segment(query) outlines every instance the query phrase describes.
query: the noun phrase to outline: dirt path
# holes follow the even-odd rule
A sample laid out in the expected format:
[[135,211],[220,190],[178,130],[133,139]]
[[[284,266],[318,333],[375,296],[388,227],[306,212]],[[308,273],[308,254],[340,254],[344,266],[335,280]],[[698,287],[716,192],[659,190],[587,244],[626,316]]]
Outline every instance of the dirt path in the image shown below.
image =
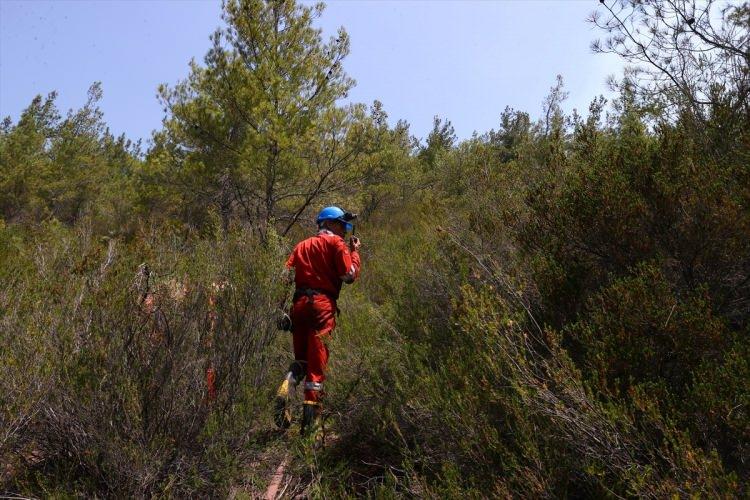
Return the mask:
[[[227,496],[228,500],[243,500],[273,498],[281,498],[285,493],[288,497],[295,478],[290,472],[293,468],[293,461],[294,453],[289,449],[292,444],[287,434],[276,429],[261,425],[249,431],[255,438],[243,450],[242,462],[241,467],[231,485]],[[269,415],[267,421],[272,421]]]
[[286,468],[289,462],[289,457],[287,453],[284,457],[274,473],[267,489],[263,497],[264,500],[274,500],[283,493],[286,488],[286,486],[280,491]]

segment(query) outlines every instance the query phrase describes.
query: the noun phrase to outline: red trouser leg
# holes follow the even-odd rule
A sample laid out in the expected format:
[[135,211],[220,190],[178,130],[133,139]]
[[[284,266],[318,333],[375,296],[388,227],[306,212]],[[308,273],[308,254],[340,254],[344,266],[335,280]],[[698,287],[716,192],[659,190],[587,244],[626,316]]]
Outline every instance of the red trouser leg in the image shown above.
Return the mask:
[[292,308],[293,340],[295,359],[306,361],[305,400],[317,402],[321,399],[322,385],[325,379],[325,373],[327,366],[329,351],[325,343],[335,326],[335,319],[336,305],[331,299],[324,295],[318,294],[309,299],[303,296],[296,300]]
[[321,399],[323,386],[322,385],[325,379],[325,375],[329,354],[328,348],[325,343],[331,331],[324,333],[311,335],[308,340],[307,369],[305,388],[305,400],[310,401],[317,402]]
[[216,374],[215,370],[213,366],[209,366],[206,372],[206,378],[208,393],[208,401],[213,403],[216,399],[216,391],[215,384]]

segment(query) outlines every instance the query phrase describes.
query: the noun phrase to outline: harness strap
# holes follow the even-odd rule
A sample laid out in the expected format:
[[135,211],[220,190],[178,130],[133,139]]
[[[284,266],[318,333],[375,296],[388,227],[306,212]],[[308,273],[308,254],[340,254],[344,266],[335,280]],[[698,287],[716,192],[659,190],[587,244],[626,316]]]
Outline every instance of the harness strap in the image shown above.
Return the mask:
[[294,293],[293,300],[295,301],[303,296],[307,296],[309,301],[313,301],[313,296],[320,294],[325,295],[330,298],[335,302],[337,299],[334,294],[328,291],[319,289],[311,288],[297,288]]

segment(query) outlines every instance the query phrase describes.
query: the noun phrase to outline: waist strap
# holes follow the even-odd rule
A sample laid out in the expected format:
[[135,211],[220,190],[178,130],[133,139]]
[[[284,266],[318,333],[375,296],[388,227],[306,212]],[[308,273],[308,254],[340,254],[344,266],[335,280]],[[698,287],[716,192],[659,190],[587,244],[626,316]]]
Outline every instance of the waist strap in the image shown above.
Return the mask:
[[308,299],[312,300],[313,296],[321,294],[326,296],[335,302],[337,298],[334,294],[328,291],[319,289],[311,288],[296,288],[293,298],[293,302],[304,296],[308,297]]

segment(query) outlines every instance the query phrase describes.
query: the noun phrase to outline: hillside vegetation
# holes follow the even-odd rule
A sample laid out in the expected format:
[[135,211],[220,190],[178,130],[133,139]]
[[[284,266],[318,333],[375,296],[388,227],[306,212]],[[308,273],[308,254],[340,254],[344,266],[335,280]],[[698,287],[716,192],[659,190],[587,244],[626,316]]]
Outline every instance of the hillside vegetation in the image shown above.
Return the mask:
[[[54,94],[34,99],[17,120],[5,119],[0,137],[0,493],[40,496],[261,496],[275,467],[287,456],[284,496],[473,497],[743,497],[750,494],[750,93],[749,4],[691,6],[664,0],[603,4],[592,20],[608,36],[593,49],[618,53],[635,66],[616,82],[617,99],[594,98],[586,113],[563,114],[565,89],[559,76],[544,102],[540,120],[510,107],[499,113],[497,128],[458,142],[449,121],[437,118],[427,140],[417,141],[404,121],[392,125],[381,103],[341,105],[353,83],[342,67],[350,46],[346,31],[325,42],[312,22],[324,9],[284,1],[228,0],[211,49],[182,82],[158,89],[166,120],[147,147],[110,134],[97,105],[103,90],[95,83],[83,108],[61,115]],[[314,231],[314,214],[332,203],[360,213],[357,234],[364,242],[362,278],[343,291],[326,395],[327,446],[317,450],[304,446],[294,428],[285,434],[272,425],[271,400],[291,357],[289,334],[275,328],[288,291],[284,284],[284,259],[295,242]],[[216,398],[207,392],[206,371],[216,373]]]

